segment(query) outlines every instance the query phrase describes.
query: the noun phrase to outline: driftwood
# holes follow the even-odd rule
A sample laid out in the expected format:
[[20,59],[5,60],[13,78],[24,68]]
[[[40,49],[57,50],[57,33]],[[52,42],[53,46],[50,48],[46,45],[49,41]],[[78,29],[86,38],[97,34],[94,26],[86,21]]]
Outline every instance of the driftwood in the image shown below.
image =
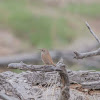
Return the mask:
[[[68,72],[70,83],[76,83],[81,84],[83,88],[94,89],[100,89],[100,72],[90,71],[72,71],[68,70]],[[40,70],[37,69],[39,69],[40,69],[40,68],[41,66],[38,68],[37,66],[37,65],[32,66],[31,65],[27,65],[22,63],[13,63],[8,65],[10,66],[8,67],[13,68],[18,68],[19,65],[21,67],[18,69],[25,69],[33,71],[33,70],[35,71],[37,70],[40,71]],[[46,72],[48,71],[44,69],[42,69],[41,70],[44,70]],[[55,71],[59,70],[60,69],[55,69]],[[54,70],[50,69],[48,70],[52,70],[52,71]],[[35,70],[34,69],[35,68],[36,68],[36,70]],[[31,66],[32,67],[28,67],[30,66]]]
[[[8,68],[14,67],[12,68],[17,68],[21,69],[35,71],[33,72],[24,72],[20,74],[16,74],[11,72],[6,72],[2,74],[1,74],[0,78],[1,86],[0,91],[4,93],[4,97],[5,99],[6,100],[7,97],[10,98],[10,96],[16,98],[18,100],[50,100],[53,96],[53,99],[51,100],[68,100],[70,96],[69,93],[69,79],[67,73],[66,74],[65,64],[63,64],[62,59],[57,63],[57,67],[45,65],[27,65],[21,62],[22,63],[15,63],[9,64]],[[39,87],[39,86],[46,89],[46,91],[44,91],[37,87]],[[51,95],[50,99],[48,96],[48,95]],[[48,74],[48,75],[45,74],[49,73]],[[58,90],[55,89],[58,88]],[[34,95],[38,94],[37,95],[37,96]],[[46,72],[48,73],[43,73]],[[48,92],[49,89],[49,94]],[[53,76],[52,74],[53,72]],[[35,87],[32,87],[33,86]],[[46,93],[48,94],[45,94]]]
[[[42,72],[40,70],[39,72],[39,67],[37,68],[36,69],[37,65],[28,65],[21,62],[22,63],[15,63],[9,64],[9,68],[15,68],[24,69],[25,67],[25,70],[32,70],[30,71],[23,72],[19,74],[18,74],[11,72],[10,71],[6,72],[0,74],[0,98],[3,98],[3,100],[9,100],[10,97],[10,100],[51,100],[52,97],[52,100],[58,100],[58,98],[61,100],[68,100],[62,97],[64,97],[68,98],[69,96],[69,84],[68,77],[67,75],[65,79],[66,81],[67,79],[66,84],[61,83],[61,82],[60,74],[63,75],[65,76],[65,70],[63,74],[62,74],[61,70],[62,71],[64,67],[64,65],[61,60],[57,65],[58,68],[56,68],[52,66],[46,66],[49,67],[49,68],[45,69],[44,65],[41,66]],[[67,72],[69,76],[70,82],[70,83],[74,83],[81,84],[83,88],[90,89],[100,89],[99,85],[100,83],[99,83],[95,85],[94,84],[95,83],[100,81],[100,72],[90,71],[74,71],[68,70]],[[99,97],[100,93],[99,95],[90,96],[78,91],[74,89],[70,89],[71,96],[70,96],[69,100],[87,100],[87,96],[88,96],[88,100],[98,100],[100,99]],[[60,69],[60,66],[62,66],[62,69]],[[96,88],[94,88],[94,87],[99,86]],[[35,71],[34,69],[33,67],[35,67]],[[93,84],[93,88],[91,88]],[[45,70],[47,72],[44,72]],[[61,73],[59,74],[56,73]],[[50,69],[48,70],[46,69]],[[37,69],[38,71],[36,71]],[[50,70],[50,72],[48,71]],[[26,68],[27,67],[29,68]],[[44,71],[43,70],[44,68]],[[57,71],[54,71],[55,70]],[[90,83],[92,84],[89,84]]]
[[[9,71],[8,72],[4,72],[0,74],[0,99],[3,100],[49,100],[53,99],[51,100],[56,100],[56,98],[59,98],[60,90],[59,85],[60,81],[59,80],[59,75],[56,83],[56,87],[54,87],[50,88],[49,86],[45,85],[46,84],[53,84],[51,85],[55,84],[53,83],[56,78],[56,77],[53,76],[57,75],[56,72],[46,72],[44,75],[45,77],[42,76],[43,73],[37,72],[30,72],[30,71],[19,73],[21,74],[17,74]],[[100,94],[92,95],[88,95],[78,91],[79,90],[74,89],[70,89],[70,93],[71,95],[69,99],[70,100],[87,100],[88,97],[88,100],[99,100],[100,98]],[[34,75],[37,78],[35,79],[34,80]],[[43,82],[42,84],[43,80],[45,83],[45,84]],[[47,94],[47,99],[46,97]],[[52,76],[52,80],[51,78]],[[40,82],[40,86],[39,84]],[[44,86],[41,86],[42,85]]]
[[[89,70],[91,71],[74,71],[68,70],[67,72],[69,76],[69,79],[70,83],[76,83],[81,84],[84,89],[85,87],[91,89],[100,89],[100,81],[99,83],[100,79],[100,72]],[[21,62],[22,63],[12,63],[7,66],[10,68],[17,68],[26,70],[37,71],[35,70],[42,71],[40,70],[47,72],[56,70],[54,71],[60,71],[61,70],[58,66],[57,68],[52,66],[53,67],[49,66],[48,66],[47,70],[44,65],[40,66],[42,65],[37,66],[39,65],[28,65]],[[90,83],[90,87],[89,85]]]
[[100,89],[100,79],[99,81],[89,82],[83,82],[82,85],[83,88],[92,89]]
[[[81,59],[94,56],[100,55],[100,48],[94,51],[82,53],[80,53],[76,51],[73,53],[75,54],[74,58],[79,59]],[[95,34],[88,23],[86,21],[86,25],[90,32],[95,38],[100,45],[100,41],[96,34]]]
[[[15,99],[13,100],[28,100],[30,97],[32,100],[36,99],[34,100],[49,100],[49,96],[55,100],[59,98],[61,100],[67,100],[69,97],[69,80],[71,84],[72,83],[76,83],[82,85],[82,88],[91,89],[100,89],[100,72],[90,71],[74,71],[68,70],[66,73],[65,66],[62,62],[64,61],[60,60],[56,65],[58,66],[56,67],[50,66],[50,65],[46,67],[47,66],[41,65],[29,65],[22,63],[24,62],[18,63],[12,63],[7,66],[10,68],[17,68],[25,70],[31,70],[29,71],[18,74],[16,74],[12,72],[7,72],[1,73],[0,78],[0,85],[1,83],[0,89],[3,95],[2,95],[3,97],[1,98],[5,98],[4,100],[11,98],[11,100]],[[76,90],[70,89],[71,96],[69,100],[87,100],[87,96],[84,94],[83,94]],[[94,96],[95,97],[90,96],[88,96],[88,100],[90,100],[94,99],[94,97],[98,100],[100,99],[99,96]],[[44,98],[43,94],[47,94],[46,98]],[[53,88],[48,88],[52,85]],[[69,75],[69,79],[67,75],[67,73]],[[39,86],[43,88],[42,89],[40,87],[39,89]],[[45,92],[43,89],[44,88],[45,88]],[[54,88],[58,88],[57,90]],[[55,83],[56,85],[56,86],[54,85]],[[58,72],[59,74],[56,73]],[[27,92],[22,92],[25,91]],[[54,96],[51,95],[53,94]],[[61,83],[60,82],[61,79]],[[62,85],[60,84],[62,83]],[[54,94],[55,92],[55,96]],[[33,72],[30,72],[31,71]],[[60,77],[61,75],[61,78]],[[55,80],[57,81],[54,81]],[[63,88],[60,88],[61,87]],[[48,96],[48,99],[47,98]]]
[[70,83],[76,83],[81,84],[83,88],[92,89],[100,89],[100,72],[94,71],[71,71],[69,70],[68,72]]

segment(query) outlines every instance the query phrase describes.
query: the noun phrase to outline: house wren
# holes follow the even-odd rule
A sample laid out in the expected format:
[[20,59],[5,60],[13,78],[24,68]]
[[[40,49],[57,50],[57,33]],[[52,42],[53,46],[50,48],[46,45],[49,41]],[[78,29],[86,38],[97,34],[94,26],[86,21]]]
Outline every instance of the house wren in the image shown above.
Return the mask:
[[41,56],[42,60],[44,63],[44,64],[48,65],[52,65],[56,67],[56,66],[53,61],[48,50],[46,49],[38,49],[41,50]]

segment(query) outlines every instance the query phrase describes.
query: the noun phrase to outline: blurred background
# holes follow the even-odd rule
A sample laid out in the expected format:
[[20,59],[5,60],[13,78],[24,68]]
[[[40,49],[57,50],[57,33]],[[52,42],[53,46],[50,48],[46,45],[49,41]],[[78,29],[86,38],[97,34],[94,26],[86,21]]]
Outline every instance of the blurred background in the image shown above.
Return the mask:
[[8,63],[14,62],[18,62],[22,61],[26,63],[37,64],[43,64],[40,57],[40,53],[41,52],[36,49],[42,48],[46,48],[51,51],[50,53],[54,60],[54,62],[57,62],[62,56],[64,59],[64,63],[66,63],[67,64],[69,69],[78,70],[88,70],[86,69],[95,70],[100,70],[100,56],[96,57],[87,58],[82,60],[79,60],[73,59],[74,55],[73,52],[76,51],[83,52],[95,50],[99,47],[97,42],[94,38],[90,33],[85,24],[85,20],[89,23],[93,30],[97,35],[100,39],[100,1],[98,0],[0,0],[0,72],[8,70],[7,67]]

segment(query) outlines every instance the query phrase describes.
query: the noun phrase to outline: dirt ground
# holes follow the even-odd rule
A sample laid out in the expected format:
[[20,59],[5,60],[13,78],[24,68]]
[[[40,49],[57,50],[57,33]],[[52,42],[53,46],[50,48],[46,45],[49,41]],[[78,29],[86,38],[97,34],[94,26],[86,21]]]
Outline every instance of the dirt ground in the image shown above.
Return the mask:
[[30,48],[27,48],[31,46],[27,43],[26,43],[18,38],[14,35],[13,34],[12,32],[8,30],[4,30],[0,29],[0,56],[6,56],[19,53],[26,51],[28,51],[26,50]]

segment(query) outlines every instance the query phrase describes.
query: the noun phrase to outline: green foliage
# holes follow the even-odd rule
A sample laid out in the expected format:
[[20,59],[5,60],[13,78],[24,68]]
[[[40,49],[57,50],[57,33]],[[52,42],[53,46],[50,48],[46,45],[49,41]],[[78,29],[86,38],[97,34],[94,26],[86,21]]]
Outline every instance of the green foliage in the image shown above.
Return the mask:
[[70,3],[72,4],[68,4],[64,9],[64,11],[68,11],[74,13],[83,15],[87,16],[85,15],[92,17],[100,17],[100,10],[99,12],[100,8],[100,3],[96,3],[86,4],[82,3],[84,4],[80,3],[82,4],[76,3],[78,4],[74,3]]
[[[54,38],[51,37],[54,37],[52,31],[54,31],[57,37],[55,38],[62,43],[66,43],[72,41],[72,35],[73,33],[70,27],[68,26],[67,21],[66,19],[61,17],[57,18],[53,18],[50,16],[35,15],[28,9],[28,5],[29,6],[25,0],[19,1],[15,0],[11,0],[9,1],[5,0],[1,2],[0,3],[0,21],[1,22],[6,26],[12,30],[14,34],[24,40],[30,41],[29,42],[33,45],[39,47],[47,47],[49,48],[53,46],[53,41],[57,41],[52,39]],[[52,28],[53,24],[55,24],[55,28]]]
[[[52,48],[51,47],[55,46],[54,43],[61,45],[69,43],[73,41],[76,35],[76,31],[75,33],[73,27],[69,26],[69,19],[63,16],[61,16],[63,12],[61,12],[61,10],[54,8],[52,8],[61,14],[56,17],[54,17],[47,15],[36,14],[32,13],[31,9],[28,8],[31,6],[36,6],[38,5],[38,3],[36,4],[37,5],[33,4],[33,0],[31,5],[27,0],[3,0],[1,1],[0,2],[0,23],[1,23],[0,27],[2,27],[2,26],[6,28],[6,27],[12,30],[15,35],[24,40],[29,42],[34,46],[43,48],[42,47]],[[92,4],[88,5],[84,4],[68,4],[63,11],[69,11],[75,13],[92,16],[100,16],[99,10],[100,8],[99,4]],[[42,7],[44,9],[48,8],[45,6],[44,8]],[[42,6],[40,6],[38,7],[40,8]],[[39,5],[42,5],[40,3],[39,4]]]
[[11,70],[11,71],[16,73],[20,73],[25,72],[24,70],[14,69]]
[[57,30],[57,34],[60,41],[60,42],[67,43],[71,42],[73,39],[73,37],[77,34],[74,34],[74,32],[70,26],[69,28],[68,21],[68,20],[64,18],[60,18],[56,21],[56,25],[57,29],[55,30]]

